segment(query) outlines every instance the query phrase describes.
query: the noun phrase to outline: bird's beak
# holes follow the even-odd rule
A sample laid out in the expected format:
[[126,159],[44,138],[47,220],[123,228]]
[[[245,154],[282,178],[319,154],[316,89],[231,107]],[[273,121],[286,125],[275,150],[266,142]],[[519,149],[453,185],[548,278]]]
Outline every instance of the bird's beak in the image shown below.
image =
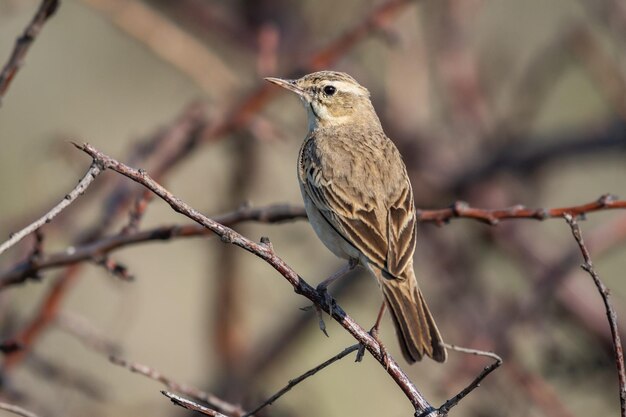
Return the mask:
[[308,94],[296,84],[296,80],[292,80],[270,77],[266,77],[265,80],[275,84],[286,89],[294,92],[303,98],[307,98]]

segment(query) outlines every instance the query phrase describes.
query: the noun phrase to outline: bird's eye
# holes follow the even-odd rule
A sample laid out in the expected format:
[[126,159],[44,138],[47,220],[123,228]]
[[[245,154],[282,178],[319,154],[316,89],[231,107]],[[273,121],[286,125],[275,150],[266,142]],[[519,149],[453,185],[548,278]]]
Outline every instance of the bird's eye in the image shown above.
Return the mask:
[[328,85],[323,88],[324,93],[328,96],[332,96],[336,92],[336,88],[335,87],[331,85]]

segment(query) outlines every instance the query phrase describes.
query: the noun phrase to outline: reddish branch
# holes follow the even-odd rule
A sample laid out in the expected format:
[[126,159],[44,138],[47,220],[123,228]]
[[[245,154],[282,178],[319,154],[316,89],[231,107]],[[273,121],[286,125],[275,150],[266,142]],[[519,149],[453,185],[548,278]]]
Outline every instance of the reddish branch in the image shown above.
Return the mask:
[[565,214],[564,217],[568,224],[583,256],[584,262],[581,266],[592,278],[603,300],[612,336],[615,353],[616,368],[618,372],[620,405],[622,417],[626,417],[626,370],[624,362],[623,351],[617,324],[617,319],[615,311],[609,300],[609,290],[600,279],[596,271],[594,270],[589,251],[585,245],[580,228],[575,218],[569,214]]
[[37,12],[20,37],[16,41],[16,43],[9,59],[0,73],[0,104],[13,79],[18,71],[23,65],[25,57],[30,47],[33,43],[46,22],[56,11],[60,2],[57,0],[43,0]]
[[583,205],[548,209],[541,208],[537,209],[530,209],[520,205],[515,206],[503,209],[482,209],[470,207],[466,202],[455,202],[453,206],[449,208],[436,210],[418,210],[417,215],[420,221],[434,222],[438,224],[442,224],[454,218],[468,218],[476,220],[492,225],[498,224],[501,220],[512,219],[526,219],[545,220],[551,218],[563,217],[563,215],[568,214],[575,216],[579,216],[596,211],[612,209],[626,209],[626,200],[619,200],[614,196],[609,194],[605,194],[595,201]]
[[56,318],[62,301],[69,287],[73,285],[78,275],[79,268],[76,264],[65,270],[56,280],[48,292],[44,302],[32,320],[13,340],[20,345],[21,349],[10,354],[7,354],[2,367],[2,372],[7,372],[21,362],[28,353],[45,328],[47,328]]
[[[40,255],[36,262],[32,259],[18,264],[0,274],[0,290],[12,285],[18,284],[41,271],[69,265],[88,260],[102,260],[105,255],[115,250],[128,246],[151,241],[166,241],[171,239],[211,235],[210,231],[197,224],[161,226],[143,231],[128,233],[124,230],[120,234],[102,238],[93,242],[49,255]],[[520,206],[502,209],[484,209],[472,207],[462,202],[456,202],[450,209],[418,210],[418,216],[421,222],[433,222],[440,225],[457,218],[464,218],[476,220],[492,225],[498,224],[500,220],[521,219],[529,219],[542,220],[561,217],[566,213],[576,216],[602,210],[626,208],[626,201],[617,199],[611,195],[604,195],[597,200],[583,205],[548,209],[530,209]],[[270,223],[307,218],[303,207],[287,205],[271,205],[266,207],[254,208],[244,207],[213,219],[219,223],[229,226],[246,221],[254,221]],[[130,278],[127,271],[123,271],[123,278]]]
[[377,361],[386,367],[387,372],[401,389],[419,414],[429,410],[435,411],[409,379],[392,357],[383,353],[377,341],[364,329],[349,316],[335,302],[328,302],[327,298],[306,282],[273,251],[269,245],[253,242],[231,229],[203,215],[172,194],[156,182],[144,171],[140,171],[127,166],[104,154],[89,145],[75,145],[88,154],[96,161],[104,167],[115,171],[145,186],[170,205],[173,210],[193,220],[214,232],[226,243],[230,243],[240,247],[250,252],[264,260],[281,274],[294,288],[295,292],[306,297],[322,310],[332,312],[331,316],[368,350]]

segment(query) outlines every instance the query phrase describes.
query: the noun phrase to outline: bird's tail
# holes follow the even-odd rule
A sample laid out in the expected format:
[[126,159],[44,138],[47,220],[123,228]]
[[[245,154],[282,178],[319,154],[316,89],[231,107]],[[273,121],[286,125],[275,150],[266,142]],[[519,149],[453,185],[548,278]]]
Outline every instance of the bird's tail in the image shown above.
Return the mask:
[[404,357],[410,364],[419,361],[425,354],[438,362],[444,362],[448,356],[441,336],[430,311],[419,288],[412,268],[406,268],[410,270],[405,279],[383,276],[382,271],[375,271],[382,288],[385,301],[390,310]]

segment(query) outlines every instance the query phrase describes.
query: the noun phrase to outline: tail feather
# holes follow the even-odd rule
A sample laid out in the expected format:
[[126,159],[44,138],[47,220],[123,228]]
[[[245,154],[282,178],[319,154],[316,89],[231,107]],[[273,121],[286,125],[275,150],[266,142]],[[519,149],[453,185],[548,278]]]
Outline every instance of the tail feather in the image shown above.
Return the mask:
[[385,300],[390,311],[398,336],[402,352],[406,360],[410,363],[418,361],[425,355],[439,362],[445,362],[447,354],[443,341],[432,316],[418,287],[413,275],[404,280],[383,278],[378,280],[381,284]]

